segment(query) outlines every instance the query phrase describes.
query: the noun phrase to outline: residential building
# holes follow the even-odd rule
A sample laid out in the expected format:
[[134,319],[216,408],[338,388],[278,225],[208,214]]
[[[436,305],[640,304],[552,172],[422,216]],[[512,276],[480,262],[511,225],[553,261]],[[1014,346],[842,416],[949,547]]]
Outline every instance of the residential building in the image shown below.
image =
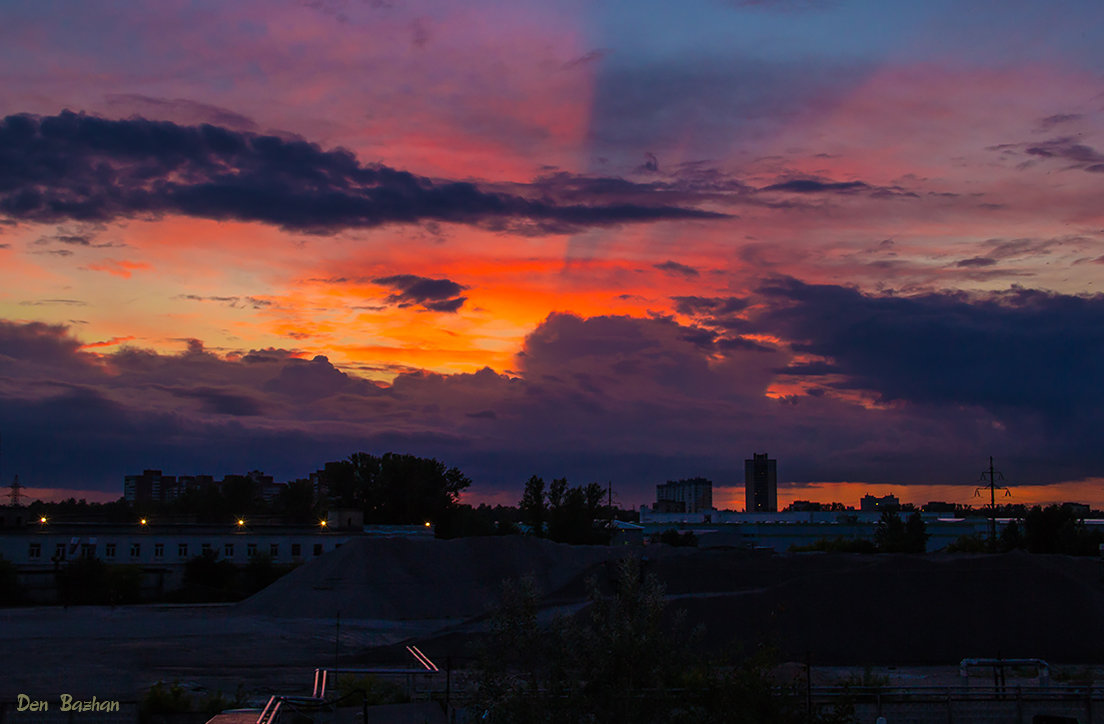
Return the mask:
[[777,461],[769,458],[767,453],[760,454],[754,453],[752,459],[745,460],[745,512],[777,512]]
[[656,502],[656,509],[671,512],[691,513],[708,512],[713,510],[712,495],[712,482],[704,478],[695,478],[669,482],[657,485]]

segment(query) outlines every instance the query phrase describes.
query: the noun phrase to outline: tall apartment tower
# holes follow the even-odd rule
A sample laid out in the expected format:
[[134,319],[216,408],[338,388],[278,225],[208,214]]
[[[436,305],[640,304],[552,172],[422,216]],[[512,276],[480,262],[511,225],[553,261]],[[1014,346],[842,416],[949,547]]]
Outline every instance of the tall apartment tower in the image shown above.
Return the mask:
[[755,453],[752,459],[745,459],[745,511],[750,512],[777,512],[777,460],[769,459],[766,453],[761,454]]
[[712,491],[712,482],[704,478],[699,477],[675,481],[669,481],[664,484],[657,485],[657,490],[655,512],[671,512],[688,513],[709,512],[713,510]]

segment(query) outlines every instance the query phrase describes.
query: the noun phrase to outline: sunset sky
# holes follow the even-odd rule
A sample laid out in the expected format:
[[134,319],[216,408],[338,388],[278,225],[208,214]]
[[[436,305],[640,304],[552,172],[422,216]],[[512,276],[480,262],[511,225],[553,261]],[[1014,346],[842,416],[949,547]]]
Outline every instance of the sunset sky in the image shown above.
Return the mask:
[[1019,502],[1078,499],[1104,506],[1104,202],[1104,6],[1098,2],[878,2],[799,0],[412,2],[401,0],[3,4],[0,19],[0,480],[17,474],[33,495],[119,496],[123,475],[157,467],[169,474],[222,474],[260,469],[288,481],[358,450],[434,456],[473,477],[469,501],[515,503],[529,475],[613,483],[623,504],[648,503],[658,482],[702,475],[718,484],[718,505],[742,506],[742,461],[757,451],[778,459],[784,498],[857,501],[865,491],[897,491],[905,500],[969,502],[991,454]]

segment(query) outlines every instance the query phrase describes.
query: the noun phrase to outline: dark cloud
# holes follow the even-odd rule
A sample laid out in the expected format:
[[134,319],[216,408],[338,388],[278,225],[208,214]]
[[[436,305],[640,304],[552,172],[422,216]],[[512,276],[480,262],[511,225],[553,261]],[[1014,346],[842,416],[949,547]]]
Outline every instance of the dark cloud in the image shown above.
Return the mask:
[[989,257],[975,257],[957,261],[954,266],[963,268],[980,267],[988,267],[997,264],[997,260]]
[[1066,136],[1035,143],[1009,143],[988,147],[988,150],[1000,152],[1004,156],[1011,159],[1027,157],[1018,167],[1024,169],[1043,161],[1056,160],[1068,163],[1067,168],[1078,169],[1094,173],[1104,171],[1104,154],[1093,147],[1082,143],[1077,137]]
[[1094,164],[1104,162],[1104,154],[1091,147],[1079,142],[1073,138],[1060,138],[1051,140],[1038,144],[1028,146],[1024,152],[1029,155],[1045,158],[1062,158],[1080,164]]
[[1038,123],[1037,129],[1042,132],[1048,131],[1059,125],[1079,120],[1083,117],[1081,114],[1055,114],[1041,119]]
[[705,313],[716,315],[736,313],[746,309],[750,303],[749,299],[737,297],[710,297],[688,296],[676,296],[671,299],[676,302],[676,309],[679,313],[687,315],[699,315]]
[[371,227],[384,224],[447,221],[540,233],[586,227],[668,219],[723,218],[722,214],[673,206],[632,204],[560,205],[544,200],[482,190],[471,182],[436,181],[380,165],[363,165],[348,150],[325,151],[313,143],[235,131],[215,125],[186,126],[140,119],[110,120],[66,111],[54,117],[12,115],[0,121],[0,213],[13,219],[39,221],[102,221],[142,215],[176,213],[205,218],[264,222],[295,230],[322,233],[353,227]]
[[201,387],[187,388],[164,386],[160,388],[178,398],[194,400],[201,403],[204,410],[221,415],[240,416],[257,416],[263,414],[264,408],[260,401],[252,397],[240,394],[227,390],[214,387]]
[[516,185],[505,188],[515,193],[538,192],[541,197],[550,199],[557,205],[591,204],[599,201],[604,204],[633,205],[693,206],[706,203],[743,204],[762,206],[777,205],[754,197],[754,189],[728,174],[712,168],[705,168],[692,164],[684,164],[669,174],[649,173],[653,179],[645,182],[633,181],[618,177],[602,176],[556,172],[538,177],[528,185]]
[[698,270],[692,267],[670,260],[659,264],[652,265],[657,269],[679,276],[690,277],[697,277],[701,275]]
[[[0,424],[5,436],[5,469],[37,487],[81,485],[120,492],[123,475],[153,466],[179,474],[263,469],[282,479],[303,476],[322,463],[361,449],[431,455],[465,469],[481,491],[509,490],[517,497],[528,475],[571,476],[573,481],[611,480],[627,501],[645,502],[662,480],[704,474],[721,484],[740,484],[743,458],[766,448],[783,460],[789,481],[963,482],[963,503],[972,493],[977,462],[994,453],[1014,478],[1047,482],[1097,474],[1104,461],[1098,438],[1104,404],[1098,361],[1104,356],[1104,296],[1080,297],[1015,288],[1001,293],[886,296],[780,278],[747,297],[686,296],[672,302],[691,322],[664,317],[550,315],[528,335],[510,375],[489,370],[449,375],[364,364],[365,370],[398,373],[390,386],[369,382],[319,356],[304,360],[296,350],[266,349],[219,357],[194,340],[178,355],[127,347],[94,356],[63,326],[0,322]],[[459,290],[442,288],[425,296],[427,303],[448,302]]]
[[26,300],[19,303],[22,306],[47,306],[56,305],[79,306],[87,306],[87,302],[81,300],[63,299],[43,299],[41,300]]
[[851,192],[871,189],[869,185],[862,181],[842,182],[828,182],[812,179],[795,179],[763,187],[762,191],[783,191],[802,194],[836,192]]
[[420,305],[429,311],[456,312],[467,299],[459,295],[468,288],[448,279],[435,279],[410,275],[394,275],[372,279],[372,283],[390,287],[399,291],[388,296],[387,301],[402,307]]
[[908,297],[872,296],[839,286],[811,285],[785,278],[761,289],[772,302],[772,309],[757,320],[764,327],[795,341],[796,349],[830,359],[858,387],[875,391],[882,400],[945,405],[978,405],[989,410],[1034,414],[1054,428],[1075,429],[1092,421],[1100,422],[1104,391],[1099,379],[1099,360],[1104,357],[1104,295],[1074,296],[1017,288],[1005,292],[971,296],[960,293],[933,293]]
[[645,162],[636,169],[639,173],[654,173],[659,172],[659,163],[655,154],[648,152],[644,154],[645,158]]
[[563,69],[571,69],[580,66],[592,64],[600,60],[608,55],[610,51],[607,49],[598,49],[589,52],[564,64]]

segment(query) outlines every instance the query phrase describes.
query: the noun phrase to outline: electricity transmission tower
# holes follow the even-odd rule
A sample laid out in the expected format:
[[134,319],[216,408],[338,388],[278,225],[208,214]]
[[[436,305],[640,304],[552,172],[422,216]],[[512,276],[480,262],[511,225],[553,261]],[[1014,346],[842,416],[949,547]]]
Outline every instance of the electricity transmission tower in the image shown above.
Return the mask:
[[980,480],[984,481],[988,478],[988,485],[982,486],[975,489],[975,497],[980,496],[982,490],[988,487],[990,494],[989,538],[992,550],[996,551],[996,527],[995,518],[996,514],[995,499],[995,491],[999,489],[1004,491],[1006,497],[1011,497],[1011,492],[1006,486],[998,486],[996,482],[998,478],[1003,482],[1005,478],[1001,472],[994,469],[993,457],[990,456],[988,469],[982,472]]

